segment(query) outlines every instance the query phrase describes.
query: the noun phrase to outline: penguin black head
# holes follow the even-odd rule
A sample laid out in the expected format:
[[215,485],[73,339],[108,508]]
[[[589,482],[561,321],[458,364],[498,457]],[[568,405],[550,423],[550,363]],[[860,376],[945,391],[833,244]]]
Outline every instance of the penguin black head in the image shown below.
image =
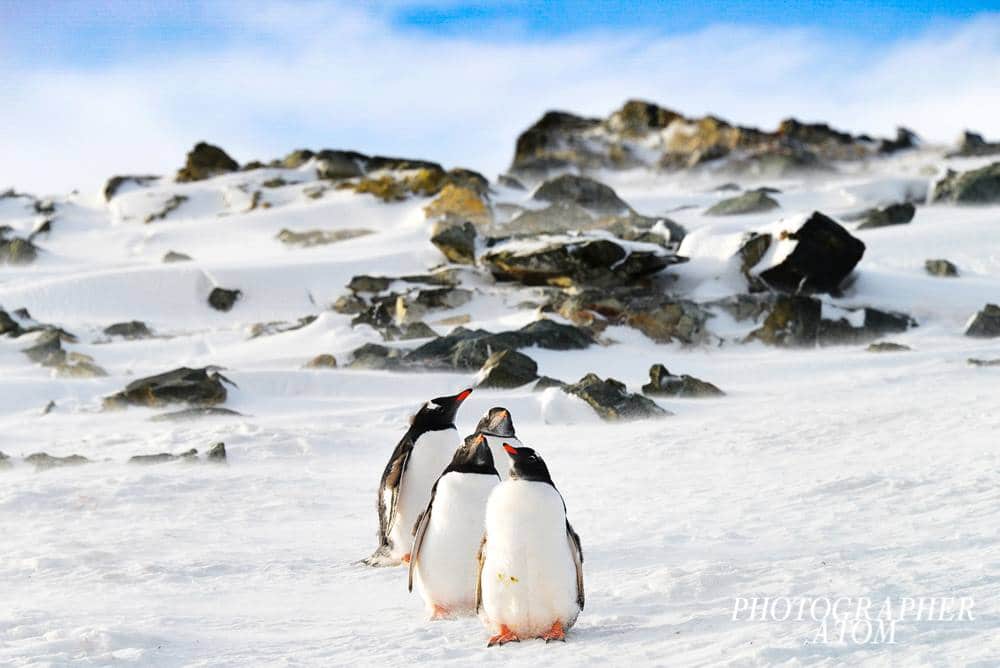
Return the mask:
[[457,449],[450,464],[445,472],[453,471],[455,472],[497,475],[494,460],[486,438],[480,432],[465,438],[463,445]]
[[489,410],[478,423],[476,430],[488,435],[509,438],[515,437],[515,430],[510,413],[506,408],[500,407],[494,407]]
[[512,461],[509,476],[512,479],[543,482],[553,484],[547,467],[543,460],[532,448],[521,446],[516,448],[505,442],[502,446]]
[[455,416],[462,403],[472,392],[470,387],[455,395],[435,398],[424,404],[411,421],[411,433],[419,434],[431,431],[438,431],[454,427]]

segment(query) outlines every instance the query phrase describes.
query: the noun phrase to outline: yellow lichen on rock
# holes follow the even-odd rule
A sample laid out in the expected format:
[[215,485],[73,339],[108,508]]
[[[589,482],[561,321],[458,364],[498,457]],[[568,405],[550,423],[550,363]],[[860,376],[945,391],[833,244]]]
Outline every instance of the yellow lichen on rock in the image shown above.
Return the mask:
[[423,209],[427,218],[442,218],[451,217],[471,222],[475,225],[489,225],[492,220],[490,210],[484,201],[471,189],[453,184],[448,184],[443,188],[435,199]]

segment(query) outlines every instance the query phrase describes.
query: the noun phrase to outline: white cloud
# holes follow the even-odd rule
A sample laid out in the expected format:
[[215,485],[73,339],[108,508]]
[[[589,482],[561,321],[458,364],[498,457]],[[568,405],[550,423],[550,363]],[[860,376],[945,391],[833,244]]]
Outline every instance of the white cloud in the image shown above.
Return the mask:
[[95,189],[112,173],[173,172],[192,143],[204,139],[222,145],[240,161],[276,157],[295,147],[337,147],[426,158],[496,173],[508,164],[516,135],[550,107],[603,116],[629,97],[645,98],[689,114],[714,113],[737,122],[772,127],[785,116],[824,121],[852,131],[891,135],[896,124],[908,125],[931,140],[950,141],[966,126],[1000,137],[1000,15],[954,24],[874,48],[812,30],[718,25],[689,34],[668,36],[638,31],[576,35],[546,41],[508,36],[488,42],[394,29],[385,15],[336,5],[268,4],[247,12],[244,5],[217,5],[208,17],[240,37],[202,48],[103,67],[21,69],[6,76],[0,101],[0,183],[38,192],[57,192],[76,187]]

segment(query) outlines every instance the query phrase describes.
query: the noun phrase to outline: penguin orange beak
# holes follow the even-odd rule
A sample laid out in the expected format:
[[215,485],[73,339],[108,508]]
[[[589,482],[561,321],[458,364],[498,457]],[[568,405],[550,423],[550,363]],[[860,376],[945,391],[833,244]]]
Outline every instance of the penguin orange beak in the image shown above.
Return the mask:
[[466,399],[472,392],[472,388],[467,388],[461,392],[457,395],[455,400],[460,403]]
[[510,455],[515,456],[518,454],[518,450],[512,446],[508,444],[504,443],[503,446],[504,450]]

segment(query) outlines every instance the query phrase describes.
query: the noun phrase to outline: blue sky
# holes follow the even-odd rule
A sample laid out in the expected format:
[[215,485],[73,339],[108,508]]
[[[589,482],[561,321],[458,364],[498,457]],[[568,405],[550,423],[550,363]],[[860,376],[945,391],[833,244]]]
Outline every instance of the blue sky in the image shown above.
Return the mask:
[[714,113],[740,123],[772,126],[787,116],[826,121],[851,131],[890,134],[902,123],[935,140],[950,140],[965,126],[1000,136],[1000,2],[729,2],[416,2],[359,3],[274,0],[152,1],[0,0],[0,134],[0,190],[11,185],[34,190],[94,187],[112,172],[174,170],[191,144],[202,139],[220,143],[240,161],[277,156],[295,147],[338,147],[427,158],[496,173],[507,165],[517,133],[550,107],[603,116],[631,97],[650,99],[688,114]]

